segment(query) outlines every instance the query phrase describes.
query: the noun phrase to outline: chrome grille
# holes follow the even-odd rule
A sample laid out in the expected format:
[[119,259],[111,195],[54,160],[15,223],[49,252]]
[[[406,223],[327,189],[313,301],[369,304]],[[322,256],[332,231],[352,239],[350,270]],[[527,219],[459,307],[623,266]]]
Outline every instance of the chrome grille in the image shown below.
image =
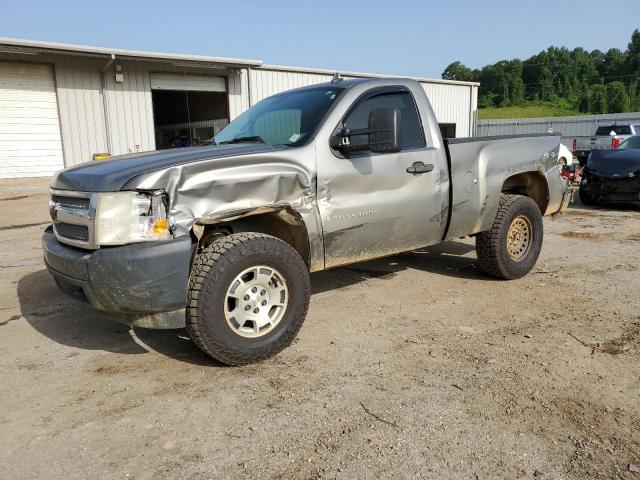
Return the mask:
[[53,203],[62,207],[67,208],[77,209],[84,210],[88,210],[90,203],[90,198],[76,197],[65,196],[59,195],[52,195],[51,199]]
[[55,222],[54,225],[54,231],[59,237],[63,237],[68,239],[81,241],[86,242],[89,240],[89,230],[88,226],[84,225],[78,225],[70,224],[62,222]]
[[54,224],[54,232],[59,242],[86,249],[94,249],[98,248],[95,242],[95,215],[98,198],[98,194],[86,192],[80,192],[51,189],[50,211]]

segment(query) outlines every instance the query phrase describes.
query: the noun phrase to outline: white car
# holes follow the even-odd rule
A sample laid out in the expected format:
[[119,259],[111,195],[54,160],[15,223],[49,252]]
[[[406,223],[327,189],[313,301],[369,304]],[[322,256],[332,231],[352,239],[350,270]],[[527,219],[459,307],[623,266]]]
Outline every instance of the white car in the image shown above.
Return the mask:
[[573,156],[572,152],[565,145],[561,143],[560,146],[558,156],[558,162],[560,166],[568,165],[572,165],[574,163]]

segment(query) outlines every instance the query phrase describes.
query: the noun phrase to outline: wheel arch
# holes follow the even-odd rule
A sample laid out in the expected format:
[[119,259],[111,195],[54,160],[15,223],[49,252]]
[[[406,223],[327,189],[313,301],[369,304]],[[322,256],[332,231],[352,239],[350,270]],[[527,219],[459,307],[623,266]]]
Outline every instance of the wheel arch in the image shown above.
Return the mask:
[[506,178],[502,186],[501,193],[522,195],[531,198],[538,206],[543,216],[549,205],[549,188],[547,180],[542,172],[536,171],[529,171],[516,174]]
[[236,233],[253,232],[266,234],[280,239],[288,244],[298,252],[309,269],[312,269],[314,259],[310,242],[309,229],[299,212],[288,206],[260,207],[240,212],[236,212],[214,218],[199,218],[193,225],[192,233],[198,243],[198,250],[205,248],[213,241],[221,236]]

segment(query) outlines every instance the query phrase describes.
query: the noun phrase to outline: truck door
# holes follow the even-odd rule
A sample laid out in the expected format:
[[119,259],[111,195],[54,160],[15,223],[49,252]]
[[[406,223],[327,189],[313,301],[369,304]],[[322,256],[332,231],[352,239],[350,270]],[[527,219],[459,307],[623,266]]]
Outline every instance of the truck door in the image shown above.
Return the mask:
[[352,130],[367,129],[370,112],[375,109],[392,107],[400,110],[399,124],[401,151],[392,153],[374,153],[367,150],[368,134],[351,135],[351,146],[364,150],[351,153],[347,158],[331,147],[331,153],[323,154],[325,148],[320,148],[317,165],[318,177],[318,204],[323,226],[326,268],[406,251],[439,242],[444,232],[448,209],[448,176],[445,153],[442,148],[436,148],[425,141],[425,133],[413,94],[405,87],[382,87],[371,90],[357,100],[336,127],[334,135],[345,127]]

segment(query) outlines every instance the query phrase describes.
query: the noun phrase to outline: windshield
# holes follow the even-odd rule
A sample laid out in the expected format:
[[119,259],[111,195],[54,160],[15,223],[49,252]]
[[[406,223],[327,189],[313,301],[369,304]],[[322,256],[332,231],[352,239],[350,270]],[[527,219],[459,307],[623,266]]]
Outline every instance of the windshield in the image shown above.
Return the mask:
[[312,136],[318,127],[323,117],[344,89],[324,86],[283,93],[265,99],[256,104],[233,121],[213,138],[216,144],[243,143],[264,143],[274,145],[299,146]]
[[619,145],[618,149],[640,149],[640,136],[633,136],[624,141]]
[[603,126],[598,128],[595,134],[597,136],[603,136],[610,135],[611,132],[615,132],[615,135],[627,135],[631,134],[631,130],[629,125],[611,125],[607,126]]

